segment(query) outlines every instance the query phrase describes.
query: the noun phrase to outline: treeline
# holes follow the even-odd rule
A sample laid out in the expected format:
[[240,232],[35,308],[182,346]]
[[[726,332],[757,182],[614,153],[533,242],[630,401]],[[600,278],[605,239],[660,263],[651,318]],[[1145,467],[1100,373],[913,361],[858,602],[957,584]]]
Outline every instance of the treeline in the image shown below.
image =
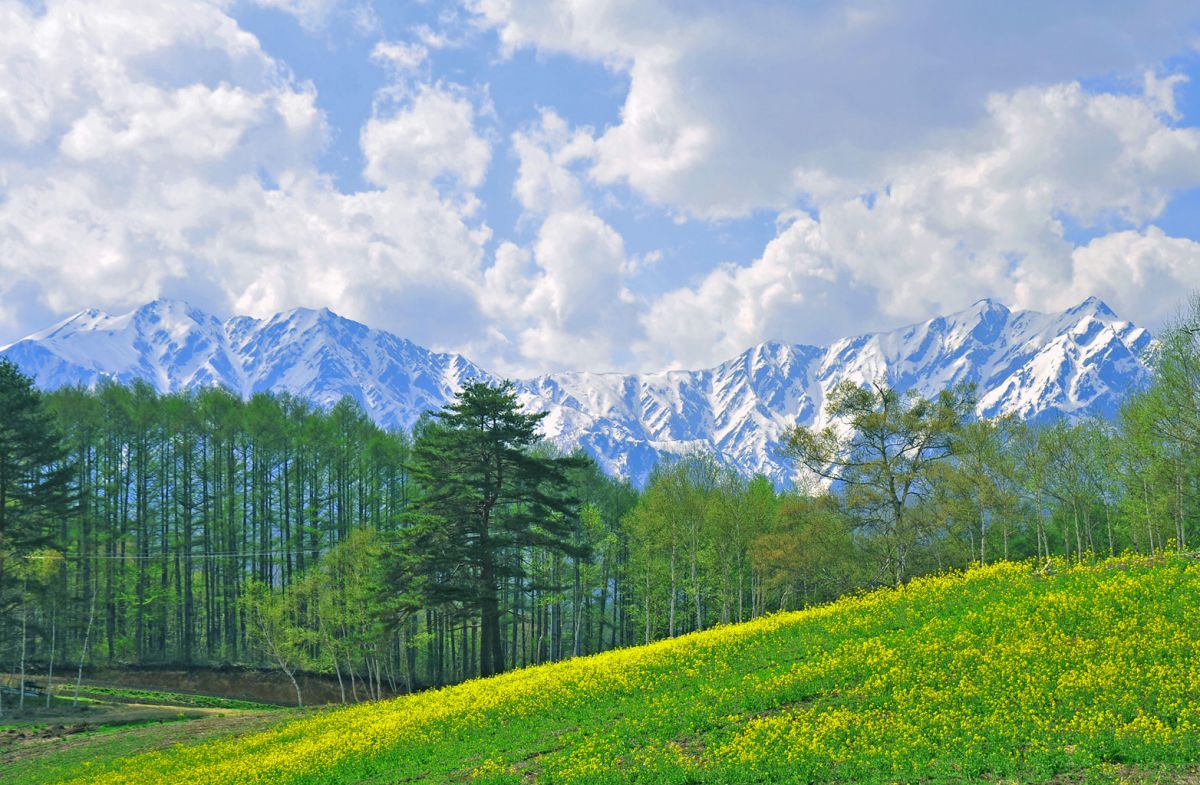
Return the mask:
[[780,446],[802,470],[798,490],[779,490],[763,477],[745,478],[700,453],[659,465],[641,492],[604,475],[586,457],[560,455],[539,439],[540,415],[523,412],[509,386],[468,385],[448,408],[421,421],[411,434],[382,431],[349,398],[326,411],[286,395],[258,395],[246,401],[217,388],[164,396],[141,383],[41,393],[12,364],[0,363],[0,660],[13,677],[90,664],[241,664],[326,673],[340,681],[347,700],[371,698],[660,638],[830,599],[862,587],[895,584],[924,573],[998,560],[1187,549],[1195,540],[1200,497],[1200,304],[1155,343],[1153,384],[1131,394],[1116,419],[1030,424],[1013,419],[977,420],[971,389],[955,387],[929,400],[879,384],[839,386],[825,403],[835,428],[792,430]]
[[[588,459],[556,456],[537,439],[539,417],[522,414],[511,392],[475,385],[461,399],[485,399],[491,409],[483,413],[498,441],[501,478],[480,551],[470,521],[480,477],[456,474],[446,461],[498,457],[484,452],[473,422],[464,447],[442,437],[454,428],[433,417],[417,425],[416,436],[379,429],[349,397],[326,411],[287,395],[259,394],[247,401],[218,388],[162,396],[144,382],[38,392],[12,363],[0,362],[0,650],[0,662],[13,678],[70,664],[269,665],[337,674],[350,698],[412,689],[629,643],[626,604],[621,597],[624,550],[614,532],[636,495],[627,485],[606,477]],[[480,661],[481,637],[492,653],[503,645],[503,654]],[[494,585],[490,601],[481,595],[481,579]]]

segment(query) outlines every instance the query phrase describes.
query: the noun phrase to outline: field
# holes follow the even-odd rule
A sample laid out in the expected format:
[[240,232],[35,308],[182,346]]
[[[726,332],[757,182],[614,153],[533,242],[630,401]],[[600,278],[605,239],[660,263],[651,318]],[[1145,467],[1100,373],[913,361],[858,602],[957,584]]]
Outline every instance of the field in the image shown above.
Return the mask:
[[110,750],[76,762],[69,777],[51,755],[42,768],[9,770],[11,783],[62,782],[108,784],[196,783],[527,783],[1088,782],[1200,782],[1200,563],[1185,557],[1115,559],[1085,567],[1002,564],[953,575],[917,580],[900,590],[883,590],[807,611],[788,613],[640,647],[530,669],[419,695],[288,719],[261,733],[172,747],[125,759]]
[[209,739],[262,730],[278,724],[283,716],[299,716],[295,710],[264,704],[209,696],[85,684],[77,704],[74,700],[74,685],[63,683],[47,707],[43,698],[28,698],[24,712],[15,712],[15,701],[8,697],[0,727],[0,782],[37,782],[70,777],[93,761],[122,758],[141,752]]

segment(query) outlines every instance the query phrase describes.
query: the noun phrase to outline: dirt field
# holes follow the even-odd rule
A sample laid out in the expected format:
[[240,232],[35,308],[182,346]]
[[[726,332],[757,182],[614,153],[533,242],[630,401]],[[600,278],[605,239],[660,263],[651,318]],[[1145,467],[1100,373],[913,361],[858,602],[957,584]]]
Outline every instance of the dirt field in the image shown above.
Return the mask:
[[[295,706],[295,692],[289,680],[282,673],[275,671],[230,667],[222,668],[189,668],[177,666],[93,669],[86,672],[86,681],[91,684],[165,690],[170,691],[232,697],[240,699],[289,706]],[[298,677],[306,706],[338,702],[341,695],[335,678],[300,673]],[[347,679],[346,688],[349,700],[350,687]]]
[[153,703],[87,693],[87,684],[77,705],[72,698],[73,688],[64,689],[65,697],[55,697],[47,709],[43,698],[27,697],[25,711],[17,711],[14,696],[5,695],[4,713],[0,718],[0,765],[6,785],[28,785],[48,783],[78,772],[86,765],[180,744],[193,744],[215,737],[247,734],[307,714],[307,710],[269,708],[251,709],[186,705],[194,697],[180,693],[174,705],[167,693],[157,694]]

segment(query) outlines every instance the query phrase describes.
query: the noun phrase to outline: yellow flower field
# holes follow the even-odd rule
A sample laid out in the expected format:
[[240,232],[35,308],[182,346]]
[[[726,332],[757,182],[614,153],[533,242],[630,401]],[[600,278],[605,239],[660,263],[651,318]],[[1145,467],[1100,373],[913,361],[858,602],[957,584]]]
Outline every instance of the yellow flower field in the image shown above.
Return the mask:
[[1115,559],[1083,567],[1000,564],[963,573],[914,581],[900,590],[882,590],[811,610],[782,614],[653,644],[525,670],[381,703],[332,710],[253,736],[147,754],[85,770],[68,782],[98,785],[457,782],[498,783],[692,783],[1045,781],[1063,773],[1102,777],[1117,766],[1166,769],[1200,760],[1200,562],[1181,557]]

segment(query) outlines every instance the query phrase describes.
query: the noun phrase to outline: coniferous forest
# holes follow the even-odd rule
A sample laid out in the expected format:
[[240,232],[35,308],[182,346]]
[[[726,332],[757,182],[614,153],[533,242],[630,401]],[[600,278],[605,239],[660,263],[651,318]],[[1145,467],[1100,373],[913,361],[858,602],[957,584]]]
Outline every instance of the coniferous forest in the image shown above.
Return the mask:
[[643,490],[605,475],[583,454],[564,455],[538,437],[541,416],[521,410],[509,386],[468,385],[447,409],[427,416],[409,433],[382,431],[349,397],[327,411],[286,395],[259,394],[246,401],[217,388],[161,396],[145,383],[41,392],[10,362],[0,365],[0,668],[20,681],[96,666],[169,664],[274,668],[292,677],[298,703],[304,699],[296,673],[318,673],[336,679],[346,702],[398,693],[653,640],[826,601],[865,587],[901,584],[920,574],[999,561],[1187,550],[1194,541],[1200,502],[1200,308],[1194,307],[1155,344],[1153,383],[1131,395],[1114,420],[1032,422],[975,419],[972,389],[961,386],[926,399],[879,384],[840,386],[826,403],[839,428],[817,431],[795,428],[780,445],[800,469],[797,488],[777,489],[766,478],[738,476],[708,455],[692,454],[658,467]]

